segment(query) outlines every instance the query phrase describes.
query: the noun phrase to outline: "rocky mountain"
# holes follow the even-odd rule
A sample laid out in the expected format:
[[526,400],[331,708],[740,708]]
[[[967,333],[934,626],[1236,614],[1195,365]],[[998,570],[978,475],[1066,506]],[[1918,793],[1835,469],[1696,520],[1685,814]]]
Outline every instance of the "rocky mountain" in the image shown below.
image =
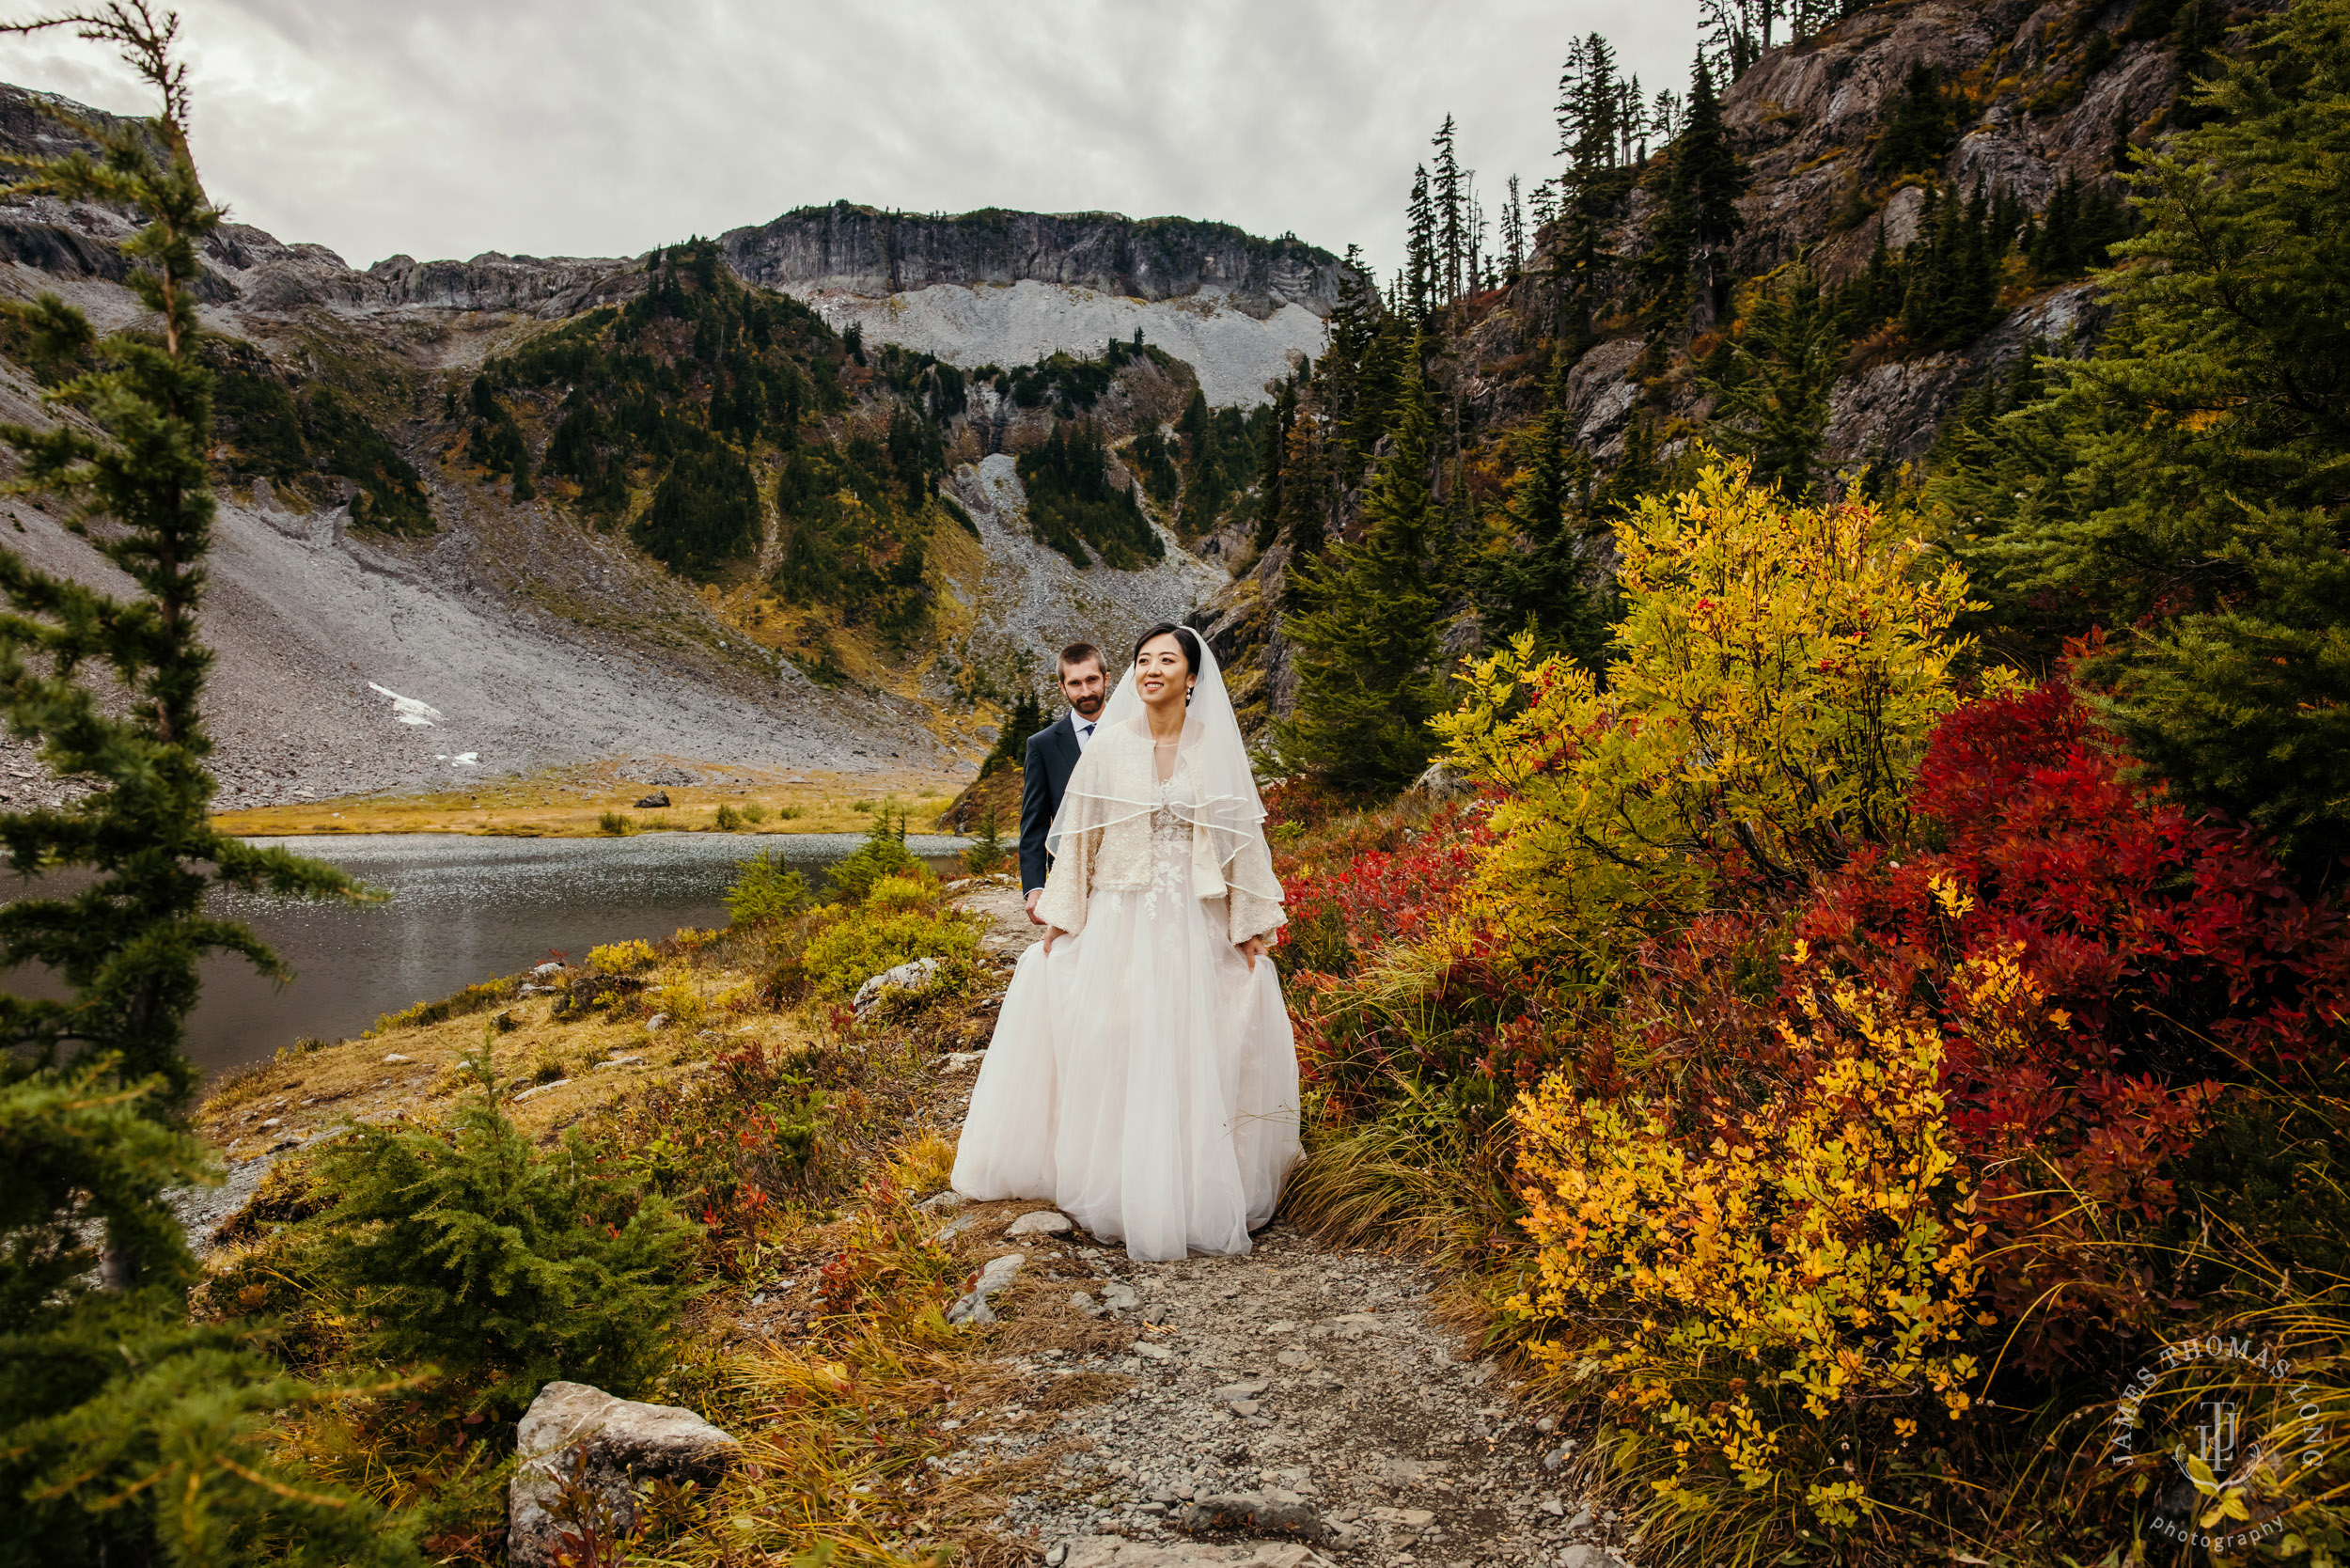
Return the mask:
[[[704,341],[717,296],[682,250],[632,259],[511,257],[352,266],[330,250],[230,224],[207,246],[204,295],[221,384],[222,536],[207,627],[220,655],[212,698],[227,804],[422,785],[614,757],[851,772],[956,772],[985,748],[990,702],[1034,681],[1062,641],[1117,637],[1188,608],[1225,581],[1233,541],[1177,496],[1245,500],[1246,421],[1192,413],[1198,434],[1155,445],[1195,404],[1258,405],[1301,354],[1318,352],[1340,269],[1324,252],[1207,223],[995,212],[914,220],[839,204],[729,233],[705,251],[733,279],[730,326],[786,332],[794,294],[819,303],[791,345],[753,354]],[[127,214],[41,197],[0,203],[0,292],[19,299],[55,290],[107,324],[128,321]],[[633,307],[673,363],[653,427],[634,428],[616,388],[586,459],[556,440],[575,408],[538,345],[605,342]],[[753,516],[733,553],[682,569],[647,531],[680,458],[719,426],[746,479]],[[1150,485],[1104,451],[1105,500],[1048,496],[1067,523],[1049,544],[1033,520],[1019,459],[1067,425],[1155,444]],[[72,145],[45,105],[103,119],[79,105],[0,86],[0,152],[43,152]],[[39,508],[18,504],[8,541],[46,565],[106,582],[105,564]],[[39,421],[40,377],[11,340],[0,341],[0,416]],[[1154,548],[1107,563],[1089,528],[1121,504]],[[27,759],[8,763],[19,799],[46,788]],[[828,477],[786,494],[795,450]],[[1233,471],[1184,487],[1219,452]],[[687,485],[669,513],[708,499]]]
[[1085,353],[1137,333],[1193,367],[1213,407],[1264,402],[1267,385],[1319,350],[1344,268],[1329,254],[1290,237],[1263,241],[1228,226],[1177,218],[1134,221],[1113,213],[1038,214],[990,210],[954,216],[901,214],[840,202],[790,212],[767,225],[728,232],[720,242],[728,263],[743,278],[807,298],[838,328],[855,324],[871,340],[901,343],[965,368],[1026,363],[1060,352]]
[[[2104,321],[2091,270],[2127,225],[2118,177],[2130,150],[2161,135],[2187,74],[2221,41],[2227,12],[2163,0],[1892,0],[1858,10],[1803,41],[1764,52],[1719,94],[1719,117],[1743,190],[1718,259],[1719,294],[1679,287],[1658,271],[1675,191],[1669,144],[1590,181],[1602,205],[1587,227],[1568,218],[1541,228],[1524,268],[1499,285],[1447,305],[1425,324],[1427,379],[1451,427],[1436,489],[1456,515],[1496,511],[1513,466],[1509,439],[1542,408],[1555,353],[1568,357],[1563,400],[1576,446],[1592,460],[1604,494],[1612,471],[1659,463],[1713,428],[1719,379],[1732,373],[1758,299],[1803,275],[1816,283],[1839,337],[1818,464],[1828,476],[1872,466],[1882,479],[1926,458],[1948,420],[2029,353],[2084,353]],[[1359,528],[1367,452],[1355,447],[1326,507],[1275,531],[1261,556],[1197,617],[1246,682],[1259,722],[1286,711],[1295,697],[1292,651],[1279,632],[1296,554]],[[1325,379],[1296,393],[1309,450],[1340,440],[1352,388]],[[1965,265],[1982,296],[1978,312],[1958,326],[1935,321],[1940,268]],[[1484,635],[1465,603],[1449,642],[1456,651]],[[1606,570],[1603,521],[1590,571]]]

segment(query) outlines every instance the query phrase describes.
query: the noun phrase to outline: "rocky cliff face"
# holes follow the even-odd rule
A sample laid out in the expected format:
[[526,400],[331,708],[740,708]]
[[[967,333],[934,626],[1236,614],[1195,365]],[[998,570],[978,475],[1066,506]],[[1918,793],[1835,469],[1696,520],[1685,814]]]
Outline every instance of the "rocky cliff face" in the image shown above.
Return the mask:
[[1921,191],[1902,191],[1871,221],[1840,227],[1837,216],[1868,176],[1865,162],[1911,67],[1922,61],[1947,81],[1980,93],[1939,175],[1959,189],[2003,188],[2041,212],[2063,174],[2083,181],[2108,179],[2116,165],[2117,139],[2140,134],[2170,101],[2178,79],[2174,54],[2156,39],[2124,39],[2093,67],[2084,57],[2084,28],[2114,36],[2124,16],[2105,17],[2070,0],[1994,0],[1982,4],[1916,0],[1875,7],[1803,44],[1778,49],[1759,61],[1724,94],[1723,111],[1751,180],[1736,264],[1750,274],[1808,255],[1831,281],[1864,266],[1882,223],[1888,243],[1897,248],[1913,240]]
[[790,292],[834,289],[864,295],[893,294],[937,285],[1013,285],[1026,280],[1147,301],[1170,300],[1210,291],[1260,321],[1292,304],[1325,319],[1335,305],[1342,266],[1328,253],[1292,238],[1264,241],[1227,225],[1175,218],[1135,220],[1114,213],[1043,214],[986,210],[952,216],[903,214],[839,202],[829,207],[799,209],[762,226],[728,231],[720,242],[730,266],[746,280]]

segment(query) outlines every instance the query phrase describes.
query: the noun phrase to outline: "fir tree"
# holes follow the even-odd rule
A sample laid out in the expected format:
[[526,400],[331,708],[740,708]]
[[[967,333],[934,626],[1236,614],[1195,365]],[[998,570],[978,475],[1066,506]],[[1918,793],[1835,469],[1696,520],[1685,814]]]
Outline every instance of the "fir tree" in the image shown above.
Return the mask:
[[1331,497],[1330,459],[1319,422],[1310,416],[1301,416],[1292,426],[1283,461],[1282,492],[1275,524],[1277,534],[1287,534],[1295,558],[1309,557],[1321,550],[1324,541]]
[[19,36],[62,26],[114,47],[162,102],[156,118],[135,122],[65,121],[97,150],[23,159],[11,192],[119,208],[148,220],[121,248],[136,268],[128,282],[151,319],[104,337],[54,294],[6,307],[28,331],[36,358],[75,367],[42,394],[65,417],[47,429],[0,428],[23,462],[9,491],[66,500],[69,523],[127,576],[136,595],[119,599],[0,552],[0,703],[17,738],[38,742],[44,763],[96,786],[73,805],[0,815],[0,841],[18,869],[86,870],[86,886],[70,895],[37,893],[0,909],[0,964],[48,968],[68,994],[58,1000],[0,995],[0,1496],[11,1561],[216,1561],[263,1537],[288,1560],[399,1562],[414,1555],[368,1504],[282,1472],[257,1436],[274,1412],[314,1397],[233,1329],[187,1324],[185,1294],[196,1272],[162,1190],[206,1173],[202,1147],[166,1124],[198,1077],[180,1047],[205,955],[234,952],[274,977],[287,970],[253,933],[203,910],[212,885],[289,895],[351,895],[356,886],[339,870],[214,831],[199,700],[211,656],[196,637],[213,511],[205,457],[212,426],[212,377],[198,360],[197,246],[222,219],[204,193],[188,149],[185,70],[172,57],[177,22],[129,0],[102,11],[6,26]]
[[2113,312],[2110,333],[2088,362],[2057,361],[2053,396],[1998,420],[1998,451],[1941,492],[1967,554],[1996,571],[2011,615],[2057,600],[2119,634],[2094,673],[2113,684],[2109,716],[2137,754],[2186,800],[2271,829],[2309,874],[2326,873],[2350,843],[2350,524],[2342,498],[2350,463],[2350,316],[2342,306],[2342,280],[2350,276],[2350,187],[2336,176],[2350,155],[2350,0],[2308,0],[2252,27],[2244,54],[2195,99],[2209,118],[2140,163],[2135,198],[2146,229],[2114,248],[2129,264],[2107,275]]
[[554,1378],[571,1378],[625,1395],[640,1392],[663,1365],[666,1336],[691,1288],[682,1266],[697,1232],[662,1196],[606,1176],[593,1152],[576,1140],[543,1152],[498,1107],[497,1078],[487,1043],[463,1064],[478,1087],[447,1133],[391,1124],[359,1125],[320,1156],[320,1182],[336,1200],[322,1219],[319,1277],[358,1326],[362,1353],[392,1365],[434,1364],[447,1380],[440,1398],[512,1419]]
[[1541,415],[1513,432],[1509,445],[1514,466],[1507,504],[1497,518],[1478,570],[1477,604],[1490,637],[1531,629],[1543,651],[1561,651],[1596,671],[1607,635],[1607,605],[1592,585],[1586,552],[1592,530],[1587,514],[1593,467],[1579,445],[1567,386],[1574,361],[1563,352],[1555,352]]
[[1746,174],[1731,148],[1708,64],[1701,56],[1694,69],[1685,127],[1672,146],[1665,208],[1653,224],[1649,265],[1668,306],[1677,303],[1684,288],[1694,289],[1717,320],[1726,310],[1731,279],[1725,252],[1745,225],[1735,203],[1746,188]]
[[[1300,684],[1295,714],[1281,729],[1282,745],[1297,760],[1340,788],[1373,791],[1398,790],[1418,775],[1434,746],[1426,724],[1442,704],[1442,678],[1437,668],[1442,605],[1436,592],[1435,545],[1443,517],[1429,483],[1434,437],[1426,390],[1416,376],[1399,410],[1391,444],[1366,497],[1364,535],[1355,542],[1337,544],[1294,569],[1290,589],[1295,609],[1285,627],[1295,648]],[[1413,342],[1410,363],[1420,363],[1420,344]]]
[[1437,216],[1431,202],[1428,172],[1425,165],[1417,165],[1407,206],[1406,243],[1406,289],[1410,312],[1416,322],[1425,322],[1435,307],[1439,268]]
[[1464,180],[1455,156],[1453,117],[1448,114],[1439,131],[1431,139],[1434,152],[1432,185],[1437,230],[1435,291],[1440,295],[1437,303],[1449,306],[1462,297],[1468,247]]
[[1810,272],[1797,267],[1754,303],[1741,336],[1731,343],[1731,374],[1705,384],[1715,400],[1718,442],[1753,458],[1754,482],[1778,486],[1791,500],[1802,500],[1811,490],[1842,346],[1831,308]]

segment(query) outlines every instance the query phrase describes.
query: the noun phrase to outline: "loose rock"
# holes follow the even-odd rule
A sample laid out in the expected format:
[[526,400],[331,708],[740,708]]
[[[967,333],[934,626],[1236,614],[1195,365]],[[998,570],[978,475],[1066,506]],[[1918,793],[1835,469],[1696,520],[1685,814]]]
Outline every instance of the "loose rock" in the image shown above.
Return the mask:
[[866,980],[853,997],[853,1009],[860,1018],[866,1016],[890,991],[919,991],[930,985],[941,968],[941,961],[933,957],[925,957],[900,965]]
[[993,1260],[984,1266],[972,1289],[956,1302],[948,1313],[948,1322],[953,1324],[991,1325],[998,1321],[989,1305],[989,1298],[1006,1288],[1017,1275],[1025,1260],[1023,1253],[1010,1253]]
[[589,1521],[559,1518],[551,1510],[565,1505],[565,1482],[575,1482],[593,1497],[608,1521],[622,1527],[635,1514],[635,1486],[655,1478],[714,1485],[740,1457],[741,1444],[730,1435],[681,1407],[621,1400],[588,1385],[558,1381],[543,1388],[519,1424],[518,1446],[523,1461],[509,1484],[509,1561],[516,1568],[555,1568],[561,1533]]
[[1043,1210],[1026,1214],[1013,1220],[1004,1232],[1007,1237],[1067,1234],[1074,1229],[1072,1221],[1057,1211]]

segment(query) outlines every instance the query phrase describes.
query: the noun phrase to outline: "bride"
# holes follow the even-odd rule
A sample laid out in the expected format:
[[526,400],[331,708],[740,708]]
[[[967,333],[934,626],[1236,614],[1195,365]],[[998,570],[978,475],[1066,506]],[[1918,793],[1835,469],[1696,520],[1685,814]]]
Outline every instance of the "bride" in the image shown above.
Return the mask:
[[962,1133],[952,1185],[969,1199],[1048,1199],[1094,1236],[1121,1241],[1137,1261],[1249,1250],[1249,1233],[1269,1221],[1299,1149],[1297,1069],[1291,1026],[1267,947],[1285,917],[1261,824],[1264,817],[1235,717],[1212,656],[1191,631],[1163,624],[1148,630],[1070,779],[1047,842],[1055,858],[1037,911],[1048,933],[1019,960]]

